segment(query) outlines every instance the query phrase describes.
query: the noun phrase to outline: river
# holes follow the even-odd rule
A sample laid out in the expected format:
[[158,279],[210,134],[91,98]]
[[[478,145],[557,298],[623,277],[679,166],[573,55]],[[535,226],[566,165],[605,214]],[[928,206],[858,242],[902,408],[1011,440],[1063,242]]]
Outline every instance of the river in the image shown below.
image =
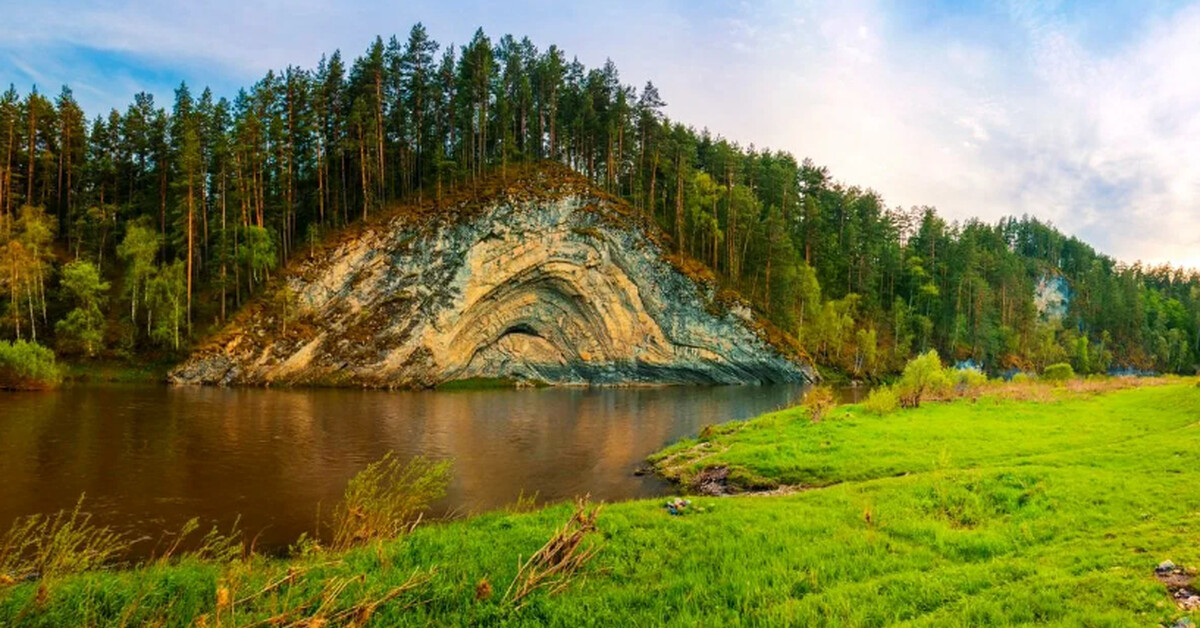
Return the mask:
[[5,527],[17,516],[69,508],[85,493],[85,508],[101,522],[131,534],[156,538],[192,518],[227,529],[236,521],[265,551],[278,550],[314,528],[319,508],[332,506],[354,473],[391,450],[404,459],[418,454],[454,460],[453,480],[435,510],[438,515],[464,515],[502,507],[525,493],[545,503],[590,493],[594,499],[608,501],[662,495],[671,489],[657,478],[633,474],[649,454],[678,439],[697,434],[705,425],[746,418],[799,403],[806,389],[798,386],[755,386],[628,388],[566,388],[437,392],[397,392],[319,389],[294,390],[110,385],[80,385],[42,393],[0,393],[0,526]]

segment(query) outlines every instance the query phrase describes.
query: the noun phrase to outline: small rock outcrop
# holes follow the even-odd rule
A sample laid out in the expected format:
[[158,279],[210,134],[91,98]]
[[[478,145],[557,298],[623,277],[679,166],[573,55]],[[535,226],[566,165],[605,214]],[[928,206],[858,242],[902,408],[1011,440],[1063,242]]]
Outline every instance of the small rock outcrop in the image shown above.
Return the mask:
[[228,327],[169,375],[178,384],[433,386],[453,380],[492,378],[559,384],[716,383],[810,382],[815,374],[792,350],[768,340],[768,326],[736,299],[721,295],[702,269],[685,272],[667,257],[658,235],[642,227],[629,206],[590,188],[584,179],[559,167],[530,168],[483,200],[468,200],[442,211],[402,212],[369,224],[289,268],[264,297],[241,313]]

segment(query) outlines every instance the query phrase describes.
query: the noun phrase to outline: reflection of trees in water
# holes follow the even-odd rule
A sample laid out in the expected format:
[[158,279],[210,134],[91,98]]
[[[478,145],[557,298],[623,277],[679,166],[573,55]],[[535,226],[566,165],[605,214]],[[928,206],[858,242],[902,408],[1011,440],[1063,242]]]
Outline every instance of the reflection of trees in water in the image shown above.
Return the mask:
[[438,392],[406,392],[139,387],[79,387],[46,394],[7,396],[0,426],[0,478],[0,526],[16,515],[55,510],[72,505],[82,491],[106,522],[136,527],[139,534],[177,526],[191,516],[228,525],[240,513],[243,527],[253,533],[263,530],[262,545],[278,547],[314,525],[318,502],[331,507],[352,474],[390,450],[403,457],[419,454],[454,458],[454,479],[442,508],[459,512],[478,511],[511,503],[522,491],[555,501],[590,491],[596,499],[621,499],[645,494],[648,484],[631,474],[648,454],[677,439],[698,433],[705,425],[754,416],[798,401],[801,388],[765,387],[563,389]]

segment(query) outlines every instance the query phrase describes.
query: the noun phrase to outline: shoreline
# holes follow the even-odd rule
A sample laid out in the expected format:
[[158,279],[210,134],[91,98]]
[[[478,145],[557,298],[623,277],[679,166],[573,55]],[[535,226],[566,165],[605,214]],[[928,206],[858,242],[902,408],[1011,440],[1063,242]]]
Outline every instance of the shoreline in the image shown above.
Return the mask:
[[[1200,470],[1168,452],[1194,450],[1200,393],[1192,379],[1174,379],[1166,384],[1097,391],[1061,389],[1044,399],[1024,400],[995,396],[931,404],[884,417],[865,416],[859,406],[843,406],[819,424],[802,417],[798,408],[762,415],[733,430],[714,429],[706,438],[728,447],[713,457],[730,468],[734,478],[773,478],[777,486],[813,486],[823,479],[838,482],[765,499],[698,497],[677,517],[665,512],[660,498],[606,504],[598,520],[594,563],[557,595],[538,595],[532,606],[517,610],[498,595],[476,597],[479,582],[502,591],[516,577],[517,557],[533,553],[571,515],[569,504],[492,511],[461,520],[420,527],[404,537],[340,554],[318,552],[285,559],[252,557],[221,564],[190,559],[129,570],[65,576],[50,583],[39,607],[39,584],[21,584],[0,593],[0,623],[22,616],[50,626],[62,611],[87,609],[99,624],[115,623],[127,611],[138,621],[190,622],[222,610],[217,592],[233,586],[243,597],[290,573],[303,573],[294,582],[237,608],[238,621],[262,620],[347,578],[364,578],[335,607],[380,598],[416,572],[433,574],[420,588],[376,609],[377,625],[419,625],[438,617],[442,622],[535,624],[575,620],[658,623],[665,615],[680,623],[735,621],[743,612],[793,623],[882,624],[919,618],[936,624],[956,617],[969,623],[1080,622],[1157,623],[1179,617],[1154,575],[1154,565],[1168,558],[1185,567],[1200,564],[1200,551],[1180,523],[1200,523],[1200,497],[1182,490],[1200,479]],[[147,591],[180,590],[180,603],[165,608],[146,601]],[[1069,602],[1083,582],[1094,594],[1085,605]],[[895,583],[864,598],[859,582]],[[685,451],[689,440],[659,452]],[[1092,501],[1103,498],[1111,505],[1098,511]],[[1158,505],[1151,519],[1142,516],[1150,503]],[[1037,601],[1048,595],[1058,602],[1050,607]],[[1129,554],[1129,542],[1144,550]]]

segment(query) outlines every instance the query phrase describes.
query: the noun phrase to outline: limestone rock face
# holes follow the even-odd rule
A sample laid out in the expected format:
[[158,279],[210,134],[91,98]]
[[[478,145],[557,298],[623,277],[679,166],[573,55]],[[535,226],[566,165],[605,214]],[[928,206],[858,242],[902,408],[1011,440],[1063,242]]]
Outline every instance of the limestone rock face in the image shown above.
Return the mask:
[[759,323],[746,306],[718,300],[712,282],[690,278],[665,258],[660,246],[613,202],[575,191],[531,200],[501,199],[490,201],[467,218],[416,220],[396,218],[366,227],[360,235],[293,267],[282,279],[295,298],[289,312],[280,299],[264,298],[170,375],[172,382],[186,384],[426,386],[470,378],[495,378],[565,384],[708,383],[760,383],[812,381],[812,369],[766,341]]

